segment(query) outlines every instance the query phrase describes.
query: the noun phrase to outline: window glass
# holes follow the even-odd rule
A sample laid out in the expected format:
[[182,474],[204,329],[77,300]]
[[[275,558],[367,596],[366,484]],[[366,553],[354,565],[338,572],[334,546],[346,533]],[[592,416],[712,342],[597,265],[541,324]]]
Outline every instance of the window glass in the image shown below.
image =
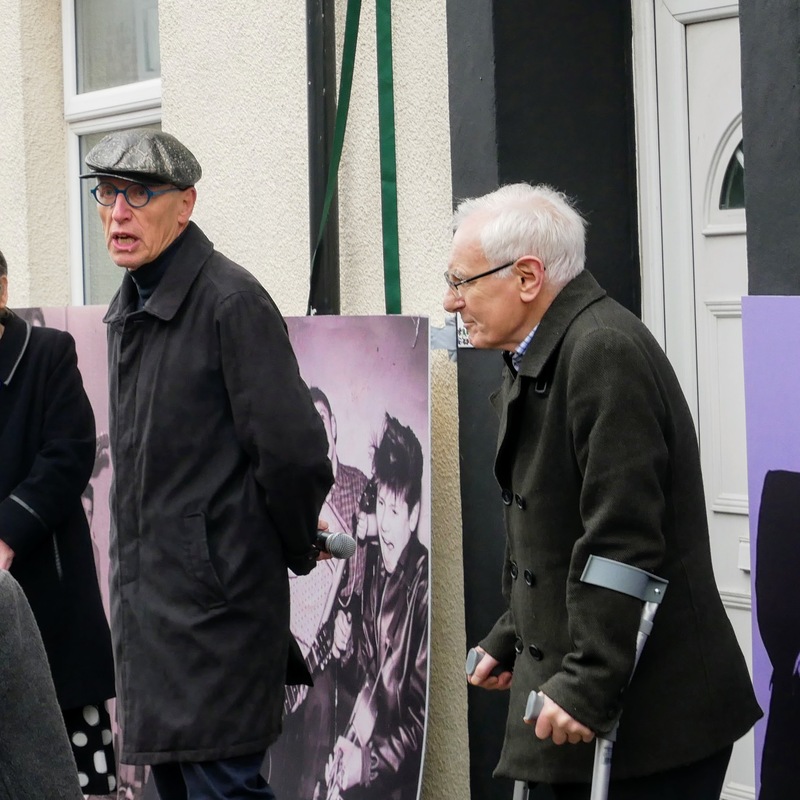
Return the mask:
[[143,81],[160,77],[160,55],[158,31],[158,0],[75,0],[77,90],[79,94]]
[[722,186],[719,206],[721,210],[736,209],[741,209],[745,208],[744,185],[744,166],[743,143],[741,140],[727,166]]
[[[112,262],[107,251],[103,230],[97,210],[97,204],[90,192],[97,181],[92,179],[82,179],[81,184],[81,208],[84,278],[84,302],[88,304],[107,304],[119,286],[122,276],[121,269]],[[83,171],[85,154],[110,131],[104,131],[80,136],[80,163]],[[142,127],[160,130],[160,123],[136,127]]]

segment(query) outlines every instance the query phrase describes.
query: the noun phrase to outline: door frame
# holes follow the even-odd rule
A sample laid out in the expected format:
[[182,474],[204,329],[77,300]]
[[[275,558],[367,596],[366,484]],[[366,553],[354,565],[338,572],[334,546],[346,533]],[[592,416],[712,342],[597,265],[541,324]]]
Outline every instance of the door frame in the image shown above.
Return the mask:
[[692,212],[685,26],[691,23],[735,17],[739,14],[738,2],[720,2],[716,0],[632,0],[633,63],[642,292],[642,317],[668,355],[682,387],[697,427],[699,420],[699,404],[697,370],[697,336],[695,316],[694,251],[692,236]]
[[[633,68],[643,320],[664,348],[676,372],[699,432],[698,342],[694,266],[694,242],[690,153],[686,29],[688,24],[738,17],[738,2],[723,3],[712,0],[631,0],[633,37]],[[754,785],[737,781],[729,770],[721,796],[722,800],[755,800]],[[750,594],[725,591],[719,593],[727,611],[751,613]],[[717,225],[710,214],[704,234],[744,232],[744,218],[734,231],[729,224]],[[717,162],[727,157],[733,129],[741,125],[741,116],[733,121],[715,157]],[[739,316],[740,303],[719,303],[715,313]],[[752,757],[749,740],[736,750],[732,759]],[[733,513],[746,513],[746,507],[735,497]],[[732,513],[731,506],[721,510]]]

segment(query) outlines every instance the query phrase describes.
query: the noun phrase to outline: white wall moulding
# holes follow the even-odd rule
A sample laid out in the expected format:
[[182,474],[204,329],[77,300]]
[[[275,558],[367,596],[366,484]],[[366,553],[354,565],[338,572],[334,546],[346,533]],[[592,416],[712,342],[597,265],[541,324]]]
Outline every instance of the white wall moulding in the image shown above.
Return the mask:
[[710,384],[713,391],[707,416],[711,430],[711,445],[714,455],[712,475],[706,475],[706,479],[713,488],[712,510],[717,513],[744,515],[749,514],[747,487],[746,464],[737,455],[745,451],[744,382],[741,353],[741,300],[708,300],[705,305],[713,321],[708,327],[708,351],[711,363],[717,366],[718,379]]
[[737,610],[750,612],[752,605],[750,596],[746,594],[738,592],[720,591],[720,597],[725,607],[730,610]]
[[684,25],[697,22],[701,22],[738,16],[739,10],[739,2],[711,2],[700,0],[664,0],[664,4],[675,19]]
[[734,782],[729,782],[724,787],[721,795],[720,800],[755,800],[756,797],[754,788],[746,785]]
[[654,8],[652,2],[634,2],[632,6],[634,95],[636,99],[635,125],[636,129],[636,154],[639,189],[638,200],[642,318],[663,349],[666,345],[663,249],[662,243],[659,156],[658,101],[655,48],[651,45],[655,40]]

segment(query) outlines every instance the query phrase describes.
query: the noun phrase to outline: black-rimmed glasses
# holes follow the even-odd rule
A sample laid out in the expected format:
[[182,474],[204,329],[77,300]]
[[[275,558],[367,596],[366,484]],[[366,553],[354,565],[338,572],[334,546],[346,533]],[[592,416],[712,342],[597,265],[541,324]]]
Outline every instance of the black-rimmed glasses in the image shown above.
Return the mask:
[[443,275],[448,286],[457,296],[461,296],[460,287],[466,284],[468,284],[481,278],[495,273],[514,265],[518,259],[512,261],[493,268],[466,279],[453,280],[448,270]]
[[117,196],[121,193],[132,208],[140,208],[146,206],[154,196],[182,190],[175,187],[155,191],[142,184],[132,183],[124,189],[120,189],[109,182],[101,182],[90,190],[98,204],[109,207],[115,205]]

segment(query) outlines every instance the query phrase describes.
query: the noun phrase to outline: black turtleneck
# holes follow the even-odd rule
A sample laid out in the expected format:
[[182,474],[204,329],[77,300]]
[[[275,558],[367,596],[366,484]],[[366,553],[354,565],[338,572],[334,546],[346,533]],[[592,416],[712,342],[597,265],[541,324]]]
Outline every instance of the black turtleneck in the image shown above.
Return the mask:
[[139,298],[137,304],[137,310],[141,310],[147,301],[154,292],[173,259],[177,249],[188,228],[186,228],[163,252],[152,261],[128,272],[137,288]]

